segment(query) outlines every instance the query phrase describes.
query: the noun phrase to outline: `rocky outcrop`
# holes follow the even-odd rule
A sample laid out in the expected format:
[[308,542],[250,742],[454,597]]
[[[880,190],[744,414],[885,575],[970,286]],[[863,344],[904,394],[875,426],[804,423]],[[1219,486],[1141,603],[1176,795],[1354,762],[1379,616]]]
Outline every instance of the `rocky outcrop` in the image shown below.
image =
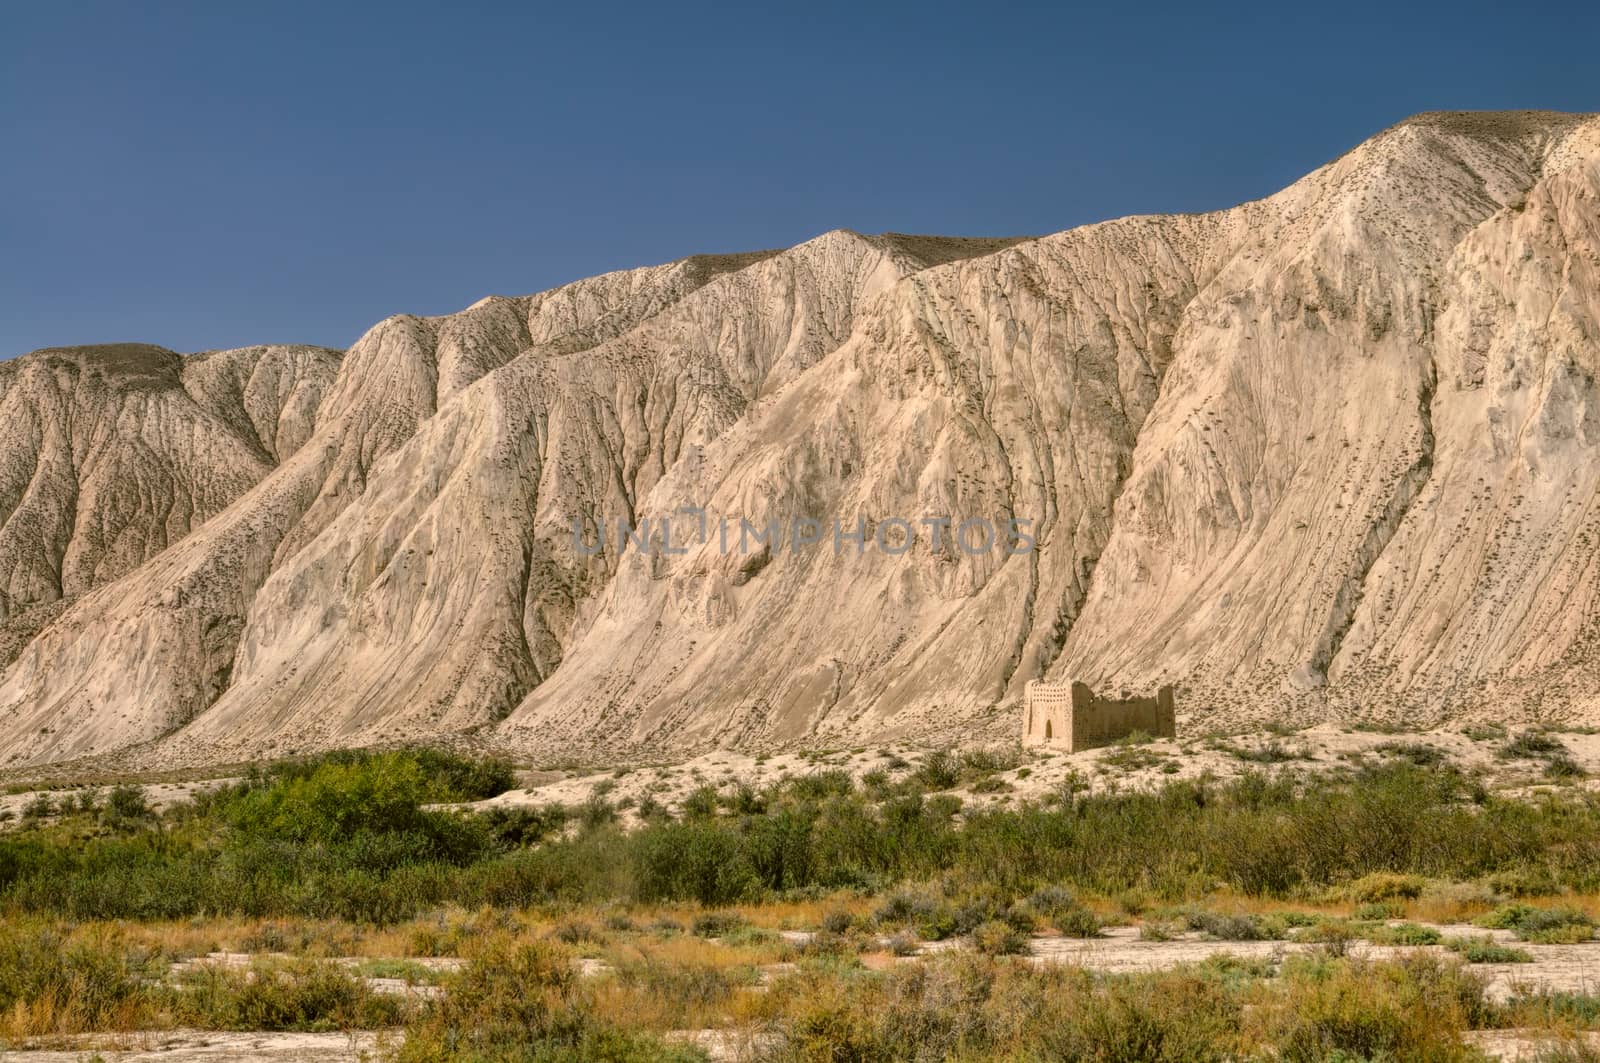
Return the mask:
[[[517,751],[625,752],[1012,732],[1028,680],[1080,678],[1107,689],[1177,687],[1185,714],[1216,722],[1289,714],[1436,719],[1479,713],[1592,716],[1600,283],[1600,122],[1579,115],[1421,115],[1379,135],[1273,197],[1214,214],[1131,218],[1019,242],[830,233],[786,251],[704,258],[593,278],[527,298],[489,298],[454,316],[385,320],[318,378],[278,348],[187,357],[142,347],[71,375],[43,351],[4,367],[6,393],[68,396],[0,442],[0,485],[24,538],[0,541],[7,613],[0,626],[0,759],[13,765],[113,753],[133,764],[224,760],[465,731]],[[73,508],[32,503],[34,482],[72,484]],[[617,523],[652,528],[653,551],[618,544]],[[963,526],[993,534],[983,550],[961,540]],[[120,524],[83,513],[135,513]]]
[[[338,364],[338,353],[314,347],[256,347],[183,357],[157,346],[119,344],[42,350],[0,365],[0,610],[7,633],[40,629],[53,606],[120,578],[214,516],[302,445]],[[9,661],[21,646],[7,647],[0,656]]]
[[1179,680],[1189,708],[1200,717],[1366,715],[1428,723],[1472,713],[1587,712],[1586,697],[1555,691],[1580,665],[1590,588],[1583,538],[1592,460],[1582,425],[1600,350],[1594,268],[1600,127],[1594,120],[1552,115],[1426,115],[1388,131],[1273,200],[1295,219],[1289,241],[1256,242],[1193,307],[1179,358],[1144,431],[1091,600],[1068,641],[1065,666],[1118,686]]

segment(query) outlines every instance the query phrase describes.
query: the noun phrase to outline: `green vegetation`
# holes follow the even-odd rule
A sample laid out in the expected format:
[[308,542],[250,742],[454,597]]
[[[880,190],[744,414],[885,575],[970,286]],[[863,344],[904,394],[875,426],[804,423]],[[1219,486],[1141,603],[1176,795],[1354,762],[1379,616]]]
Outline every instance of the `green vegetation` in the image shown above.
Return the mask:
[[[1012,770],[1003,754],[936,754],[898,779],[863,780],[824,765],[760,789],[732,783],[693,789],[676,813],[659,804],[623,816],[604,791],[579,808],[456,808],[513,786],[510,768],[424,750],[340,754],[273,767],[159,814],[132,788],[58,795],[0,838],[0,1041],[152,1028],[335,1030],[405,1026],[407,1037],[388,1053],[401,1060],[677,1060],[704,1056],[672,1031],[736,1030],[768,1060],[919,1058],[1157,1060],[1473,1060],[1463,1032],[1513,1024],[1564,1030],[1600,1028],[1600,1003],[1581,996],[1490,1002],[1469,964],[1527,962],[1530,953],[1483,938],[1442,938],[1428,923],[1472,918],[1533,943],[1588,941],[1594,924],[1575,895],[1554,906],[1506,899],[1600,890],[1600,797],[1572,788],[1521,800],[1494,796],[1455,769],[1402,754],[1337,775],[1278,769],[1229,780],[1184,779],[1147,792],[1087,793],[1073,781],[1045,801],[979,809],[944,791]],[[1112,975],[1018,959],[1040,948],[1036,934],[1093,939],[1133,922],[1141,940],[1292,941],[1311,948],[1284,960],[1219,960],[1159,973]],[[1359,940],[1388,946],[1446,946],[1430,954],[1370,963],[1348,951]],[[370,979],[398,979],[430,991],[386,995]],[[228,948],[253,954],[245,964],[203,959]]]
[[[888,891],[901,882],[943,881],[956,909],[969,894],[998,911],[1048,885],[1113,896],[1135,889],[1171,903],[1208,894],[1220,885],[1246,896],[1297,897],[1338,890],[1358,902],[1417,897],[1425,877],[1466,881],[1497,875],[1533,875],[1550,887],[1592,892],[1600,883],[1600,799],[1580,793],[1523,801],[1486,795],[1458,772],[1420,769],[1401,759],[1343,777],[1248,774],[1232,782],[1175,781],[1152,793],[1064,794],[1051,803],[966,811],[955,796],[911,790],[875,800],[837,770],[812,774],[722,800],[696,802],[676,819],[662,809],[641,826],[626,831],[609,805],[577,813],[551,808],[473,814],[432,807],[433,803],[481,797],[511,783],[509,770],[430,752],[343,754],[275,767],[157,817],[123,799],[0,836],[0,910],[85,918],[167,919],[204,915],[335,917],[384,925],[445,904],[520,908],[538,904],[695,902],[720,907],[819,890]],[[982,920],[929,911],[919,917],[932,932],[968,933]]]
[[1320,959],[1288,961],[1275,979],[1235,961],[1218,961],[1158,974],[1098,977],[1070,966],[1036,969],[1005,960],[960,955],[939,963],[909,965],[881,975],[864,972],[844,977],[803,969],[775,981],[759,1007],[773,1038],[766,1058],[777,1060],[1010,1059],[1201,1061],[1265,1058],[1322,1063],[1330,1059],[1469,1060],[1480,1058],[1463,1042],[1461,1031],[1490,1018],[1480,983],[1456,968],[1427,958],[1382,964]]
[[1568,752],[1564,744],[1557,737],[1542,731],[1530,730],[1522,733],[1502,747],[1499,752],[1499,756],[1504,759],[1540,759],[1556,756],[1566,756]]
[[1531,963],[1534,957],[1526,950],[1497,943],[1490,937],[1486,935],[1472,938],[1453,938],[1443,941],[1446,948],[1462,956],[1468,963],[1477,964],[1500,963]]
[[582,982],[566,954],[551,945],[496,936],[475,946],[464,969],[446,982],[446,997],[412,1024],[395,1058],[402,1063],[447,1060],[477,1061],[552,1060],[662,1061],[703,1059],[703,1054],[685,1049],[674,1050],[653,1037],[629,1031],[597,1014],[593,994]]
[[1434,767],[1444,764],[1448,759],[1444,751],[1430,744],[1418,742],[1386,742],[1373,747],[1376,752],[1404,759],[1420,767]]
[[29,920],[0,922],[0,1039],[172,1026],[222,1030],[327,1030],[392,1026],[407,1018],[399,999],[380,995],[346,969],[326,961],[257,959],[247,967],[200,965],[168,978],[172,956],[146,942],[132,940],[122,928],[103,926],[74,928]]
[[1594,935],[1594,922],[1586,913],[1568,908],[1542,908],[1520,903],[1501,907],[1479,920],[1479,925],[1492,929],[1512,930],[1520,940],[1545,944],[1565,944],[1591,940]]

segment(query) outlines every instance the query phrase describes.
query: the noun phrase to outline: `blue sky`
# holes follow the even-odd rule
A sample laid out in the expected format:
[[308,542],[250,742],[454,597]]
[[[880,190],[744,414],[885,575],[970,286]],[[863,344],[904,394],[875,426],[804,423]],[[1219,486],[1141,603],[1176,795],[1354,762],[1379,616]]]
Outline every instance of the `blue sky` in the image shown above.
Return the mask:
[[1526,4],[1237,5],[1211,13],[1189,4],[738,4],[86,3],[12,0],[0,6],[0,357],[46,345],[139,340],[187,351],[260,342],[310,342],[342,347],[389,313],[447,313],[490,293],[521,294],[597,272],[710,252],[790,245],[833,227],[977,235],[1044,233],[1123,214],[1220,208],[1271,192],[1398,119],[1420,110],[1530,107],[1600,111],[1600,3]]

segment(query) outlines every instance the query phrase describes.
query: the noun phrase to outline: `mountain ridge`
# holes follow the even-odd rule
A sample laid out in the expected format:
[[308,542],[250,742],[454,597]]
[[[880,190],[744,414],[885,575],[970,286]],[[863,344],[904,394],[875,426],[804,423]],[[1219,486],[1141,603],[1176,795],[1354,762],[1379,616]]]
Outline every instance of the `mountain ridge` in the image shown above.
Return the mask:
[[[185,429],[216,423],[253,461],[174,535],[149,536],[154,515],[121,520],[151,542],[68,596],[35,570],[0,679],[0,763],[13,767],[92,756],[146,765],[211,762],[457,734],[527,754],[627,754],[896,738],[1006,737],[1025,681],[1074,677],[1128,689],[1174,681],[1190,721],[1379,717],[1434,722],[1489,713],[1590,718],[1597,709],[1592,683],[1600,483],[1586,473],[1600,439],[1599,122],[1592,114],[1428,112],[1396,124],[1270,197],[1207,214],[1132,216],[1036,238],[956,239],[832,231],[788,250],[692,258],[583,280],[529,297],[489,297],[452,316],[386,318],[300,389],[293,416],[273,416],[265,385],[235,402],[250,355],[189,372],[192,357],[140,354],[152,367],[196,378]],[[757,520],[1032,520],[1039,548],[1024,556],[962,556],[918,531],[903,557],[772,550],[754,559],[696,545],[685,556],[576,551],[570,528],[669,516],[687,506]],[[4,401],[59,350],[28,355],[2,377]],[[50,445],[0,434],[0,470],[26,452],[37,466]],[[25,484],[0,498],[21,513]]]

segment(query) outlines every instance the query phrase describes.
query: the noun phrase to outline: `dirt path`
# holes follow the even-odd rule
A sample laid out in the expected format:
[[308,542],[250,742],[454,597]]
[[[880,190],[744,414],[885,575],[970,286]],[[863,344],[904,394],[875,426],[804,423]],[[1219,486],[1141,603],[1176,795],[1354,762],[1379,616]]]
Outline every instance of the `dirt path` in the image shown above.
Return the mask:
[[[1109,928],[1101,939],[1042,937],[1032,940],[1033,962],[1077,964],[1101,973],[1137,973],[1163,970],[1224,955],[1246,960],[1267,960],[1315,950],[1318,945],[1280,941],[1216,941],[1193,935],[1170,941],[1141,941],[1136,927]],[[1541,945],[1516,942],[1513,935],[1505,931],[1489,931],[1467,924],[1420,924],[1439,930],[1446,938],[1490,936],[1498,942],[1515,945],[1535,957],[1532,963],[1476,964],[1469,969],[1488,980],[1487,993],[1491,999],[1504,1002],[1520,992],[1542,991],[1586,993],[1600,992],[1600,941],[1570,945]],[[1451,955],[1443,946],[1378,946],[1365,942],[1351,942],[1348,955],[1381,960],[1416,952]]]
[[[96,1059],[111,1063],[202,1063],[256,1063],[339,1063],[371,1059],[384,1034],[367,1031],[352,1033],[230,1033],[180,1030],[126,1035],[93,1035],[72,1039],[62,1048],[0,1052],[0,1059],[8,1063],[84,1063]],[[386,1036],[399,1038],[397,1030]]]

